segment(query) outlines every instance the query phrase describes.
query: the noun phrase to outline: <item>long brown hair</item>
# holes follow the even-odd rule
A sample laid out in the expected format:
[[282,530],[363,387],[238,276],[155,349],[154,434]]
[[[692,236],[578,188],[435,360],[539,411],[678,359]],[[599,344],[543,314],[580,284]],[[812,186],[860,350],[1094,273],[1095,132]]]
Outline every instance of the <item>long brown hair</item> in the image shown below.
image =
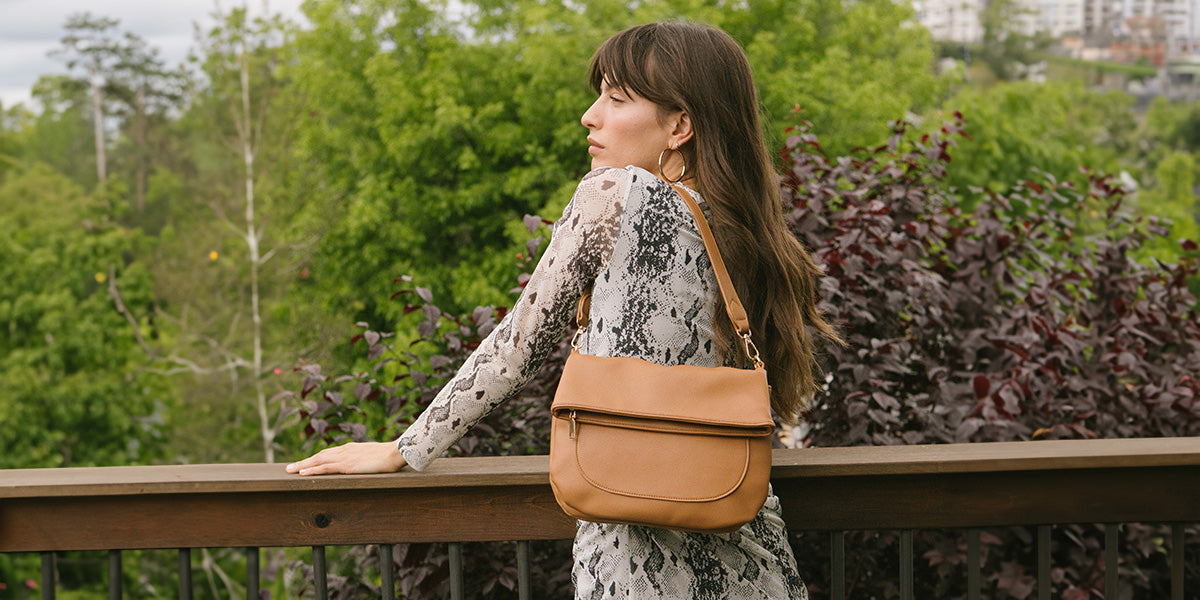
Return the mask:
[[[655,102],[663,116],[682,110],[689,115],[694,134],[681,148],[689,173],[696,173],[695,185],[710,209],[712,229],[735,287],[749,315],[755,342],[762,354],[772,388],[772,409],[783,419],[792,421],[818,389],[814,373],[818,372],[810,329],[829,340],[842,343],[816,306],[815,278],[822,273],[795,237],[788,231],[783,216],[779,182],[766,147],[759,117],[759,105],[748,62],[741,48],[728,34],[716,28],[692,23],[675,22],[641,25],[618,33],[598,48],[589,68],[590,85],[599,93],[602,81]],[[729,353],[736,333],[721,310],[714,325],[722,353]]]

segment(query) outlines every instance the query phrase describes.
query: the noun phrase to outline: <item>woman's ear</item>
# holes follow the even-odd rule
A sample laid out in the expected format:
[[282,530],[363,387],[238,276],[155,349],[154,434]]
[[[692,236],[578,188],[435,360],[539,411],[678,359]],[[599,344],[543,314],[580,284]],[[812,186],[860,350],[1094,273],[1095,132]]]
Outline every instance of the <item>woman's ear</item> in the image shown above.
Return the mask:
[[693,131],[689,116],[685,111],[681,111],[672,116],[673,126],[671,132],[670,143],[670,147],[675,148],[681,147],[689,141],[693,135]]

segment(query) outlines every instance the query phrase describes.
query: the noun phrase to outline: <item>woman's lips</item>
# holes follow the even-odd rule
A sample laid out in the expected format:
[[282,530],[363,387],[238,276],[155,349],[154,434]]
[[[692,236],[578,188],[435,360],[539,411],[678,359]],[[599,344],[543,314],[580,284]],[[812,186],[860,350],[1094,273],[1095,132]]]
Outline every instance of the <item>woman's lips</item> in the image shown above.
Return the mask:
[[590,137],[586,140],[589,142],[589,146],[588,151],[590,155],[595,155],[604,148]]

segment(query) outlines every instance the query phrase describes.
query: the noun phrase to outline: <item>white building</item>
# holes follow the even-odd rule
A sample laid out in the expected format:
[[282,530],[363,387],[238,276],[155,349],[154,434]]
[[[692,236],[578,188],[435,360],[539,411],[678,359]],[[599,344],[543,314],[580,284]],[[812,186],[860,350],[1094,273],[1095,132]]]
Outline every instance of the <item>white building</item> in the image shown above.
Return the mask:
[[1085,0],[1043,0],[1037,11],[1037,29],[1057,38],[1072,35],[1083,35],[1085,28],[1084,24],[1085,16]]
[[918,0],[914,5],[918,19],[929,31],[933,40],[963,43],[975,43],[982,40],[983,32],[979,17],[983,8],[983,0]]
[[[1106,43],[1129,35],[1128,18],[1143,23],[1148,19],[1161,20],[1165,25],[1166,44],[1173,49],[1185,48],[1200,32],[1196,24],[1200,17],[1196,4],[1199,0],[1018,0],[1022,14],[1013,25],[1013,31],[1029,35],[1038,32],[1044,32],[1054,37],[1081,36],[1093,43]],[[983,32],[979,17],[988,0],[918,0],[914,4],[918,19],[929,31],[934,40],[973,44],[982,40]]]

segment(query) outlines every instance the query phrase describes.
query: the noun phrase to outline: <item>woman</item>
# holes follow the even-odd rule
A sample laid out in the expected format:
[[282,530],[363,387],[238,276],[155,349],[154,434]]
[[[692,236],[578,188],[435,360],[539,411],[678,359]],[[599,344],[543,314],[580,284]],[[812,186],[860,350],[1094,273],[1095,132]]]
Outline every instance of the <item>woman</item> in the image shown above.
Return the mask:
[[[588,76],[599,97],[583,115],[593,170],[584,177],[554,230],[552,240],[515,306],[397,443],[360,443],[327,449],[286,469],[302,475],[396,471],[407,464],[421,471],[496,406],[530,379],[562,338],[584,288],[594,289],[582,352],[602,356],[631,356],[662,364],[737,365],[743,360],[692,215],[666,181],[681,182],[706,212],[733,282],[746,308],[772,384],[772,409],[790,421],[815,390],[811,330],[836,341],[837,337],[815,307],[813,279],[818,270],[784,224],[777,180],[762,136],[755,90],[744,53],[727,34],[714,28],[685,23],[659,23],[630,28],[605,42],[593,58]],[[635,526],[580,522],[574,545],[573,579],[578,598],[639,597],[706,598],[808,598],[787,541],[777,497],[769,495],[757,518],[732,534],[699,534]]]

